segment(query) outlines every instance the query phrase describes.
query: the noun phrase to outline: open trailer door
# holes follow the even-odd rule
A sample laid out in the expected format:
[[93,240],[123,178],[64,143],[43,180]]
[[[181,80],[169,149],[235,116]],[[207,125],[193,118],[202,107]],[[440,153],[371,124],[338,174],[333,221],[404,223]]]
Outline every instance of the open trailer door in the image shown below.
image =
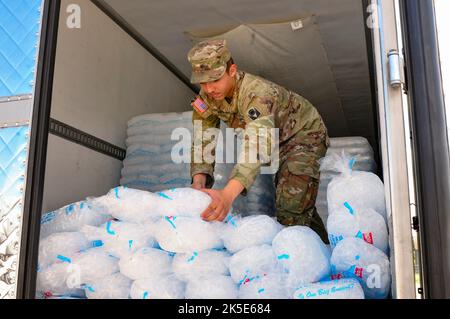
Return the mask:
[[0,37],[1,41],[0,50],[0,226],[0,299],[23,297],[20,280],[24,271],[24,256],[23,251],[27,249],[26,235],[28,226],[29,210],[28,204],[32,189],[25,186],[34,177],[32,168],[39,159],[36,146],[36,131],[39,127],[36,117],[32,119],[33,111],[43,98],[41,94],[42,83],[39,79],[42,75],[44,54],[46,49],[45,41],[47,30],[45,21],[41,23],[42,17],[48,15],[49,9],[49,1],[35,0],[26,1],[8,0],[0,0]]
[[404,31],[407,72],[412,119],[412,132],[416,159],[417,197],[418,217],[417,224],[420,236],[421,247],[420,256],[422,261],[423,285],[423,294],[425,298],[450,298],[450,159],[443,88],[440,62],[434,1],[412,0],[401,0]]
[[22,256],[19,252],[23,249],[22,232],[27,226],[26,206],[26,181],[30,176],[27,167],[33,162],[34,156],[29,156],[31,143],[30,132],[32,128],[32,114],[33,106],[37,101],[38,86],[35,85],[38,56],[42,53],[39,48],[43,7],[43,1],[39,0],[28,1],[0,0],[0,7],[1,22],[0,35],[1,42],[0,51],[0,167],[0,299],[14,298],[20,295],[18,288],[19,266],[22,262]]

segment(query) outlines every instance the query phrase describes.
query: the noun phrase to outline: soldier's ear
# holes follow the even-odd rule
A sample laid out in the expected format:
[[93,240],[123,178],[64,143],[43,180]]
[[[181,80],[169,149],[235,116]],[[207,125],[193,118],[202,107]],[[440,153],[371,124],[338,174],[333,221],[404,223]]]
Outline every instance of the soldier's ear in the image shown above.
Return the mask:
[[228,74],[232,77],[234,77],[237,73],[237,66],[236,64],[232,64],[229,69],[229,70]]

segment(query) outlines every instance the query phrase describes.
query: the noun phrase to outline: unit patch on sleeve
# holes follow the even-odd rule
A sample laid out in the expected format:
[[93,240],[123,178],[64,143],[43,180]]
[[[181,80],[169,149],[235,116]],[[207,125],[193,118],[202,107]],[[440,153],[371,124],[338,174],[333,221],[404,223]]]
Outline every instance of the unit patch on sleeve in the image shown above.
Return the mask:
[[248,111],[248,115],[250,119],[255,120],[262,114],[254,107],[251,107]]

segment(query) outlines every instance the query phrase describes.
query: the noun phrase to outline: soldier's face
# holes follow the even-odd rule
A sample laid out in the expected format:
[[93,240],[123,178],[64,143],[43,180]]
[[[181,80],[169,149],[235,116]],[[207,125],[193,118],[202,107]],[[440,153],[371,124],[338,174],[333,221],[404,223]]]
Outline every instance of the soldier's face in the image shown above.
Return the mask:
[[228,72],[227,72],[219,79],[215,81],[203,83],[200,84],[202,89],[208,96],[210,98],[214,100],[218,100],[218,101],[222,100],[226,97],[232,97],[235,84],[235,77],[237,70],[236,66],[234,63],[230,68]]

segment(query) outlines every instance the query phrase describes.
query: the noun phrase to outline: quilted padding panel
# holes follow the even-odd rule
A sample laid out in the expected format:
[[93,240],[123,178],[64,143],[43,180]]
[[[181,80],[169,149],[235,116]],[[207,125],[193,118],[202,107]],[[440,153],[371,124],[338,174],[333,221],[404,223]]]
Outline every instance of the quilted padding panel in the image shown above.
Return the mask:
[[41,4],[42,0],[0,0],[0,97],[5,97],[28,94],[32,93],[33,87],[34,73],[36,66],[37,45],[39,40],[38,35],[40,27]]
[[19,245],[20,240],[23,199],[25,184],[26,163],[27,159],[27,149],[29,138],[29,126],[19,126],[19,127],[0,128],[0,299],[7,298],[14,298],[17,273]]

